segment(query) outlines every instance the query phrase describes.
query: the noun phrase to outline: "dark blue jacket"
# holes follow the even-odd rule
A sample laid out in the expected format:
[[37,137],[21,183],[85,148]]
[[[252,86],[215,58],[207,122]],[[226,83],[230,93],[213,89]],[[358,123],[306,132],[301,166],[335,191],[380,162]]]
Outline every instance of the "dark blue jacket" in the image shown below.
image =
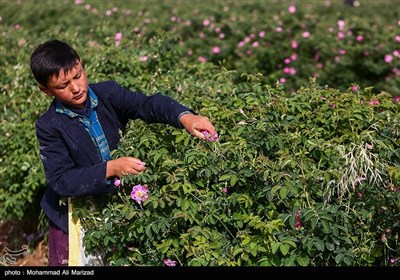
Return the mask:
[[[43,163],[47,182],[47,187],[40,204],[48,218],[64,231],[68,233],[68,210],[67,205],[59,205],[60,197],[74,197],[88,195],[106,194],[112,192],[114,187],[106,183],[106,162],[102,162],[98,152],[83,124],[78,118],[71,118],[64,114],[56,113],[54,99],[48,110],[36,121],[36,132],[39,142],[40,156]],[[183,128],[178,120],[180,113],[190,110],[167,96],[158,93],[151,96],[147,96],[138,92],[132,92],[120,86],[114,81],[109,81],[89,85],[98,98],[97,114],[108,142],[110,151],[115,150],[120,139],[119,129],[124,132],[129,119],[141,119],[147,123],[163,123],[171,125],[177,128]]]

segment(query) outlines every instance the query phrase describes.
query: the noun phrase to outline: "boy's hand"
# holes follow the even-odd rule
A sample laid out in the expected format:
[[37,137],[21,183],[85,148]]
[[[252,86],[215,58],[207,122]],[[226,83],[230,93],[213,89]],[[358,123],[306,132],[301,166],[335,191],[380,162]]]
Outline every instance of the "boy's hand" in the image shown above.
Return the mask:
[[199,115],[189,114],[185,114],[180,118],[180,122],[185,129],[191,134],[201,139],[205,140],[209,139],[205,136],[207,135],[217,135],[213,126],[207,117]]
[[123,157],[111,160],[110,159],[107,163],[106,170],[106,178],[114,177],[115,176],[120,178],[126,175],[131,174],[138,175],[138,174],[146,169],[145,164],[145,163],[140,160],[136,158],[130,157]]

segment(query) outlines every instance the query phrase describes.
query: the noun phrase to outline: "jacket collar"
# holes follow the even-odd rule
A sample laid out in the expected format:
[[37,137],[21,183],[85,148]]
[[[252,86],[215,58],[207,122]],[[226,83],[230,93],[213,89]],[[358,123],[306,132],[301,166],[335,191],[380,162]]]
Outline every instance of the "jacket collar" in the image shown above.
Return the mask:
[[[102,161],[98,153],[97,149],[85,127],[85,125],[81,122],[77,116],[79,115],[68,109],[65,105],[60,102],[59,103],[56,99],[55,104],[56,116],[60,127],[65,131],[87,156],[93,163],[97,163]],[[98,103],[98,99],[96,98],[94,103],[91,98],[91,106],[97,107]],[[89,98],[90,94],[91,90],[89,90]],[[64,110],[62,112],[58,110]]]

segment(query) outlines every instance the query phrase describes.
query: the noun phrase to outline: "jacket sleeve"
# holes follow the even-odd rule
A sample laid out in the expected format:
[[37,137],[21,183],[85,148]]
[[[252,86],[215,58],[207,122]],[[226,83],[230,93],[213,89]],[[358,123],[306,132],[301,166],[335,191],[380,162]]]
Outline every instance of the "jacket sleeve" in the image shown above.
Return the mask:
[[188,111],[196,115],[194,111],[185,106],[168,96],[158,93],[148,96],[140,92],[134,92],[127,89],[113,81],[111,83],[115,94],[111,95],[108,95],[109,101],[113,105],[115,110],[120,114],[121,114],[129,119],[141,119],[147,123],[161,123],[168,124],[177,128],[182,128],[179,118],[182,113]]
[[[82,158],[79,165],[70,157],[70,153],[66,144],[69,140],[62,136],[60,131],[53,126],[45,124],[50,120],[40,120],[36,122],[36,132],[39,143],[39,149],[40,157],[43,163],[48,187],[60,196],[67,196],[74,197],[86,195],[92,195],[108,193],[112,192],[114,188],[106,183],[105,179],[106,173],[106,163],[99,160],[99,163],[93,165],[89,158],[85,158],[85,155],[82,151]],[[57,122],[57,120],[51,119],[52,123]],[[77,144],[69,144],[72,146]]]

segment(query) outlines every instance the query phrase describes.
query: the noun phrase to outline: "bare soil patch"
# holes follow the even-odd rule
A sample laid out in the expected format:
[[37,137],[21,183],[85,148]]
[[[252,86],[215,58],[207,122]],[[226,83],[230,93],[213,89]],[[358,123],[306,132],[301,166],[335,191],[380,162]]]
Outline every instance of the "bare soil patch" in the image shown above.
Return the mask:
[[0,222],[0,266],[48,266],[48,261],[47,232],[38,230],[38,220],[28,217],[21,219],[8,219]]

